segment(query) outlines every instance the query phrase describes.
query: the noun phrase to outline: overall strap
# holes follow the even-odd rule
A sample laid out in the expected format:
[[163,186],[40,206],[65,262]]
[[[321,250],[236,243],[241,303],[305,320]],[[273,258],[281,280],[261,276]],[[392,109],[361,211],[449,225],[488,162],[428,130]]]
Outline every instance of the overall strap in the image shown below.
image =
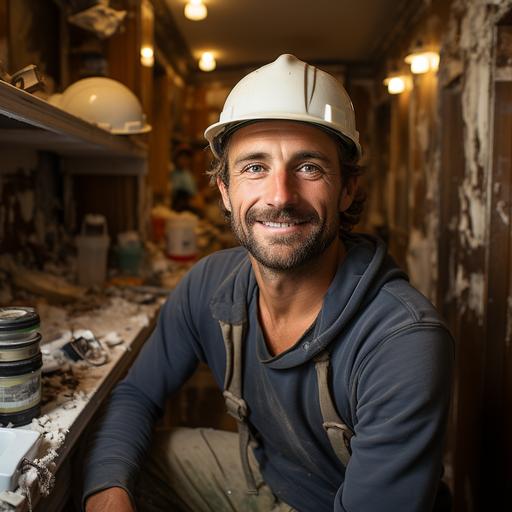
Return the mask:
[[323,420],[323,426],[328,436],[331,445],[335,453],[344,466],[347,466],[351,455],[350,446],[350,441],[354,434],[351,430],[340,418],[334,405],[329,387],[329,364],[330,358],[328,350],[324,350],[314,358],[317,378],[319,397],[319,402]]
[[243,345],[244,337],[244,328],[245,324],[231,324],[219,321],[224,341],[226,353],[226,369],[223,394],[228,414],[237,420],[239,436],[241,461],[247,485],[247,492],[250,494],[258,494],[254,477],[249,464],[249,454],[251,435],[247,421],[248,411],[247,405],[242,396]]

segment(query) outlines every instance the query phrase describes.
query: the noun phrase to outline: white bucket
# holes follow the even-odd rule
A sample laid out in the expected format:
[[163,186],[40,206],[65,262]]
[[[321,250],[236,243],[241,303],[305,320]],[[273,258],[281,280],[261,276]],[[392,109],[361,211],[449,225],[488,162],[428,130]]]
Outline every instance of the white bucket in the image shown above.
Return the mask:
[[179,260],[190,260],[195,258],[197,253],[196,234],[196,230],[198,219],[194,214],[187,212],[184,212],[175,214],[166,221],[166,240],[167,256],[172,259]]
[[99,215],[87,215],[83,221],[81,234],[76,237],[76,245],[78,249],[78,259],[77,263],[78,277],[79,284],[85,286],[91,286],[103,284],[106,278],[108,249],[109,245],[109,237],[107,234],[106,221],[104,217]]

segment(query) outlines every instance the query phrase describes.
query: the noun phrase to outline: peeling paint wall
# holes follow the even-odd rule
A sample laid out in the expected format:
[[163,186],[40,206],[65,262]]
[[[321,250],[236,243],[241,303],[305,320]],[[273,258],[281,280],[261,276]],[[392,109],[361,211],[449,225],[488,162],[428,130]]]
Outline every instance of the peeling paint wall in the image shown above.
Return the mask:
[[[390,250],[399,264],[406,266],[412,283],[435,303],[438,275],[439,198],[440,148],[438,104],[438,80],[435,71],[422,75],[412,75],[412,88],[403,94],[386,99],[391,103],[390,149],[389,168],[387,172],[387,203],[383,215],[390,230]],[[388,57],[388,63],[395,62],[394,67],[402,65],[405,55],[420,41],[431,48],[439,48],[441,37],[447,22],[447,6],[442,2],[428,2],[423,16],[418,17],[417,25],[410,28],[410,32],[397,42]]]
[[[457,80],[461,81],[464,134],[464,148],[453,148],[453,151],[463,151],[466,164],[463,177],[458,185],[458,197],[460,209],[450,225],[462,251],[469,258],[473,253],[477,258],[485,249],[488,235],[489,217],[489,178],[492,155],[492,88],[494,29],[496,23],[512,6],[511,0],[454,0],[448,16],[443,15],[441,2],[430,2],[421,22],[406,35],[390,56],[390,60],[399,61],[415,41],[422,40],[440,49],[441,60],[438,78],[433,74],[413,77],[413,89],[401,98],[392,98],[392,117],[397,127],[392,126],[391,149],[386,212],[384,216],[389,224],[392,238],[391,248],[397,261],[405,262],[413,284],[435,303],[438,286],[438,243],[446,226],[439,226],[440,173],[450,171],[441,168],[441,144],[439,133],[443,128],[440,116],[440,89]],[[462,272],[463,278],[453,290],[454,297],[461,303],[461,308],[469,308],[483,323],[484,307],[484,287],[479,286],[472,270],[463,265],[456,273]],[[500,214],[503,223],[508,224],[509,218],[505,205],[501,205]],[[405,116],[409,125],[404,132]],[[472,297],[471,304],[466,301],[468,294]],[[408,200],[403,204],[404,193]]]
[[[434,73],[414,78],[414,88],[409,109],[409,129],[412,139],[410,145],[411,177],[408,206],[411,213],[410,235],[407,250],[407,263],[412,282],[428,297],[435,301],[438,270],[437,252],[439,217],[439,148],[437,106],[437,78]],[[430,21],[430,25],[437,27],[440,23],[435,15]]]
[[[488,235],[490,198],[492,155],[492,112],[493,104],[492,89],[495,25],[506,12],[512,8],[512,0],[457,0],[454,4],[450,28],[443,43],[443,50],[445,58],[442,62],[440,71],[446,81],[453,79],[459,73],[462,81],[462,110],[465,130],[464,141],[465,172],[463,181],[459,186],[460,211],[457,234],[461,250],[468,257],[485,251]],[[479,273],[461,263],[457,270],[457,282],[454,290],[461,312],[468,309],[476,315],[479,323],[483,323],[485,311],[485,290]],[[500,214],[502,221],[508,225],[509,218],[502,204]]]
[[7,158],[0,163],[0,253],[12,253],[26,263],[41,265],[46,258],[58,258],[60,249],[68,236],[63,230],[64,216],[62,204],[63,185],[54,156],[36,152],[30,157],[18,162],[15,167],[6,163],[9,159]]
[[[510,297],[507,302],[509,255],[508,246],[510,217],[510,204],[507,199],[510,177],[510,161],[504,162],[499,173],[494,171],[497,142],[508,148],[510,133],[493,133],[495,105],[495,59],[497,55],[497,25],[512,8],[511,0],[455,0],[453,4],[448,28],[443,39],[440,78],[441,91],[457,88],[459,106],[458,121],[449,120],[462,140],[454,147],[442,147],[443,156],[454,150],[462,153],[455,180],[448,177],[442,183],[454,192],[448,195],[453,202],[449,225],[457,227],[444,237],[440,231],[440,244],[447,248],[446,261],[440,262],[446,269],[449,282],[440,284],[450,293],[443,305],[456,339],[456,357],[457,365],[451,423],[452,435],[456,511],[491,510],[499,509],[501,486],[512,470],[507,455],[511,447],[506,420],[501,411],[511,404],[506,398],[506,348],[509,343],[510,325],[505,325],[510,316]],[[505,107],[508,112],[510,100],[505,96]],[[512,59],[512,46],[506,53]],[[442,171],[450,173],[453,169],[447,168]]]
[[[455,337],[456,368],[445,463],[449,482],[454,494],[454,511],[459,512],[502,509],[489,504],[499,500],[494,481],[512,478],[512,443],[509,439],[512,415],[506,412],[512,407],[512,298],[510,277],[512,265],[512,236],[510,232],[512,211],[512,152],[509,148],[512,129],[512,0],[456,0],[445,2],[433,0],[401,40],[395,43],[387,56],[391,62],[399,62],[418,38],[440,49],[441,59],[438,75],[413,77],[413,89],[398,96],[385,99],[390,105],[390,151],[384,212],[390,231],[390,249],[399,263],[406,266],[413,284],[436,303]],[[506,14],[507,30],[497,27]],[[493,133],[497,118],[504,129]],[[494,117],[496,97],[501,101]],[[509,83],[497,88],[498,81]]]

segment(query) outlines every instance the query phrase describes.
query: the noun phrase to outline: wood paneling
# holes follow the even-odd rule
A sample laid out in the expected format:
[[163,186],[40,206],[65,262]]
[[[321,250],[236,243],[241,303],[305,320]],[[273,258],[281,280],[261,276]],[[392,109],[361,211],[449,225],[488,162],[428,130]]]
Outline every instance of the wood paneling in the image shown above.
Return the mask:
[[440,213],[439,268],[437,303],[455,338],[455,378],[447,444],[447,452],[450,465],[449,481],[454,491],[454,507],[456,511],[480,510],[474,508],[480,494],[480,467],[481,459],[480,442],[482,429],[481,402],[483,383],[483,366],[481,362],[484,349],[483,327],[473,313],[467,310],[468,294],[456,295],[457,274],[463,268],[467,273],[480,271],[483,267],[483,251],[470,252],[461,247],[458,229],[461,212],[459,188],[464,178],[465,168],[464,152],[454,149],[464,147],[464,125],[462,109],[462,96],[460,84],[454,84],[450,87],[444,88],[441,93],[442,159],[440,179]]
[[108,75],[112,78],[118,80],[128,86],[140,99],[141,95],[141,70],[140,55],[141,33],[141,19],[140,0],[117,0],[113,5],[119,9],[126,9],[128,12],[123,24],[123,30],[119,30],[111,37],[107,41]]
[[488,293],[486,322],[485,381],[482,413],[485,420],[482,442],[483,464],[488,470],[482,473],[482,482],[485,498],[481,501],[494,510],[508,503],[508,510],[512,505],[512,397],[512,355],[510,347],[511,328],[512,262],[511,240],[512,158],[512,25],[503,25],[498,28],[496,59],[496,77],[500,80],[494,83],[494,135],[489,249],[487,270],[488,282]]
[[9,29],[8,22],[9,18],[8,11],[8,0],[0,0],[0,65],[4,64],[3,65],[7,70],[9,67],[9,58],[8,47]]
[[410,94],[406,92],[392,99],[391,112],[390,159],[387,189],[387,200],[388,222],[390,230],[389,250],[397,262],[402,268],[407,269],[406,255],[409,237],[410,212],[408,207],[409,185],[409,126],[408,122]]
[[111,238],[111,245],[117,242],[116,237],[119,232],[130,230],[137,230],[139,226],[138,211],[138,180],[136,176],[91,176],[75,175],[74,180],[74,195],[76,203],[77,221],[77,226],[80,226],[85,215],[89,213],[103,214],[107,220],[109,234]]
[[170,89],[172,85],[167,73],[162,72],[155,75],[154,83],[152,127],[153,126],[151,137],[149,167],[149,183],[154,195],[168,198],[169,180],[170,140],[171,109],[170,102]]

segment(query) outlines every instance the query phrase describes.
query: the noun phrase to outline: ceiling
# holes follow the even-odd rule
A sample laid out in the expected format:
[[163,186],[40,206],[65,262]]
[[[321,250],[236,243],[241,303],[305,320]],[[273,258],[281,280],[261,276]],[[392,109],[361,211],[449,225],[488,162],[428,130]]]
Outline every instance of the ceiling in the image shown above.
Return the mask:
[[208,10],[207,19],[200,21],[189,21],[184,16],[183,11],[186,0],[165,0],[169,8],[175,23],[192,56],[197,60],[203,51],[213,51],[220,68],[232,68],[271,61],[282,53],[292,53],[305,61],[333,63],[366,63],[372,61],[380,54],[379,50],[394,29],[396,33],[396,23],[406,9],[416,2],[405,0],[205,0]]

